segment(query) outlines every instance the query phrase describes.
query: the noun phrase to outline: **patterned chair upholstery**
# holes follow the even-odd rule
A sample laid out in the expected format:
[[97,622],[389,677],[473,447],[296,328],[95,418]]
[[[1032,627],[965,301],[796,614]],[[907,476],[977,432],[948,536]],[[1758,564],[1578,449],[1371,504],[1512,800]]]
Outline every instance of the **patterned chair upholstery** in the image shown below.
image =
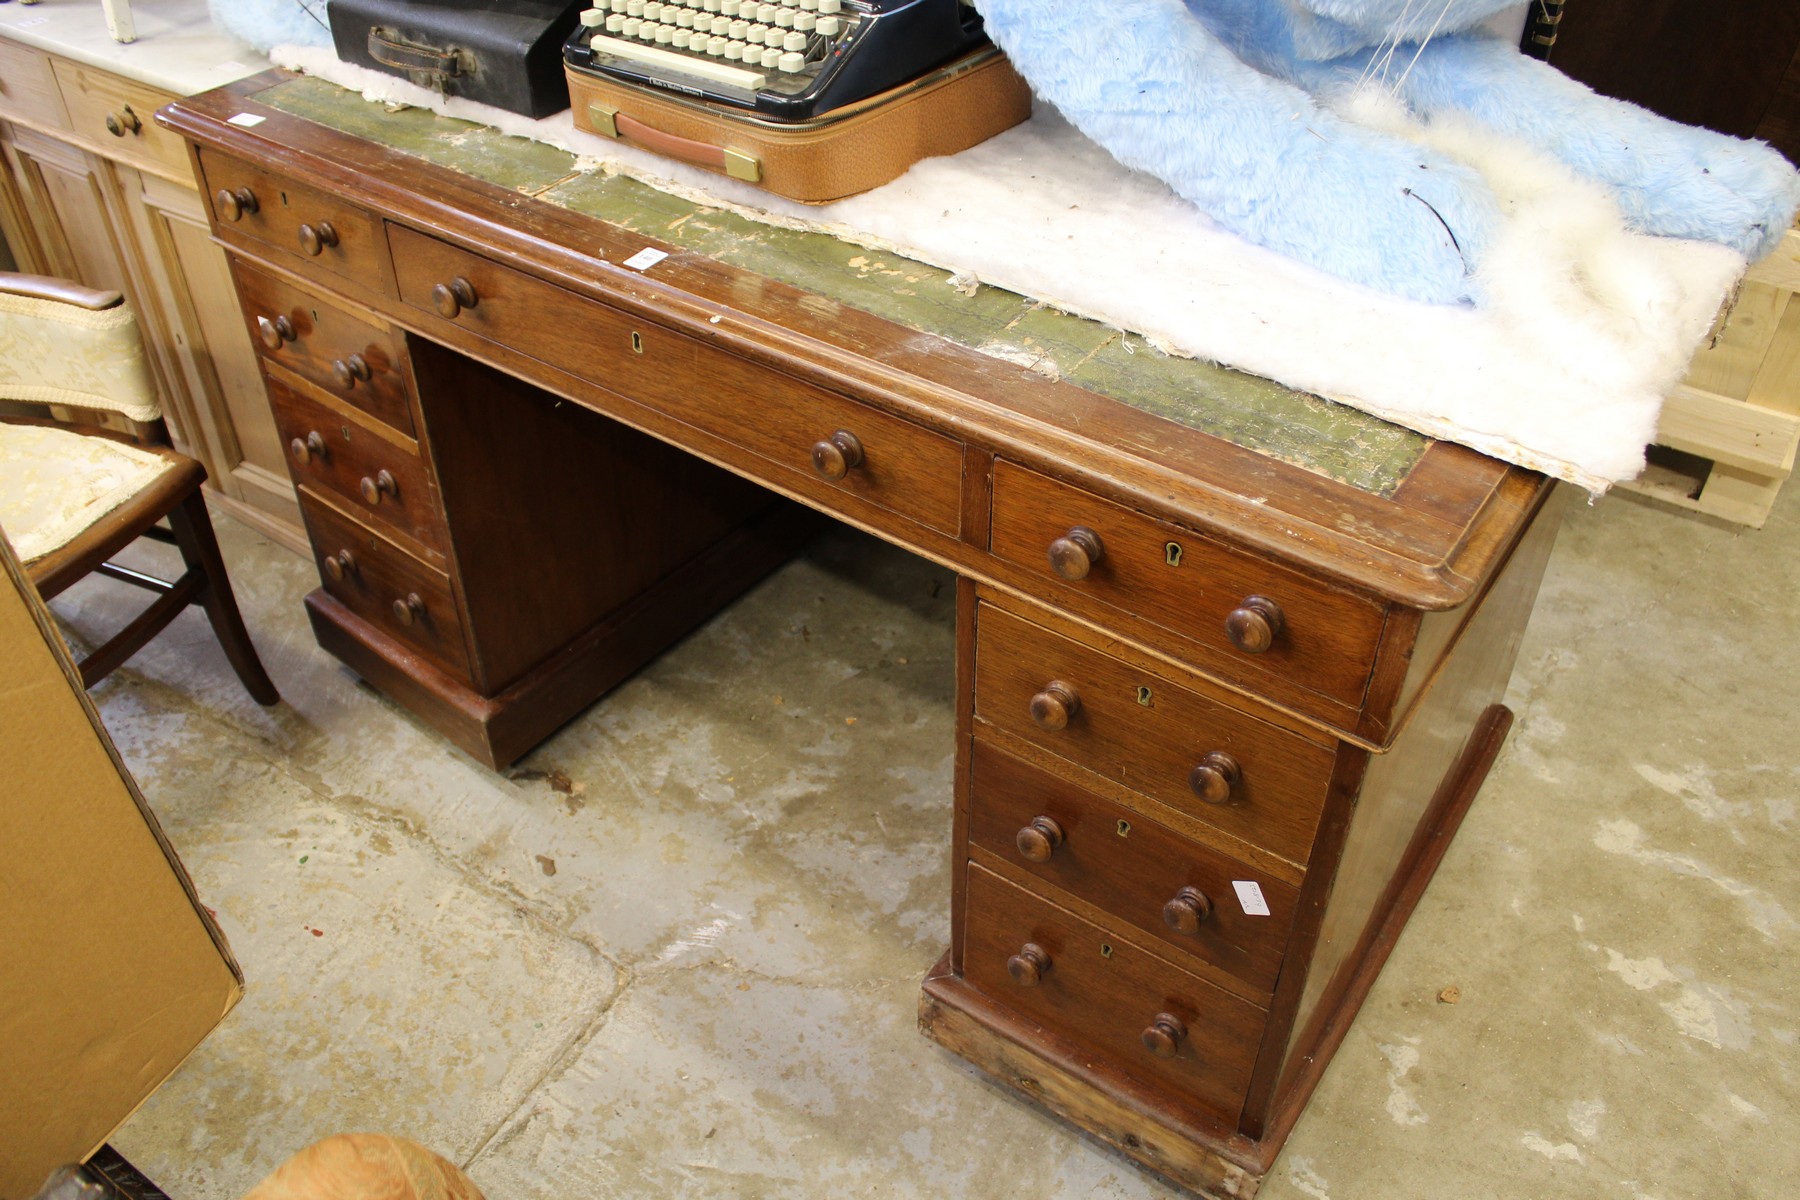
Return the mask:
[[[273,704],[280,698],[260,662],[237,607],[201,493],[204,468],[166,446],[155,384],[135,319],[120,295],[43,277],[0,272],[0,401],[10,402],[0,414],[0,525],[45,600],[91,573],[100,573],[152,591],[157,597],[143,613],[79,664],[84,682],[89,687],[135,653],[190,603],[202,606],[236,673],[258,703]],[[115,565],[108,560],[141,536],[177,545],[187,570],[173,583]],[[117,413],[133,425],[132,435],[108,430],[97,423],[104,413]]]

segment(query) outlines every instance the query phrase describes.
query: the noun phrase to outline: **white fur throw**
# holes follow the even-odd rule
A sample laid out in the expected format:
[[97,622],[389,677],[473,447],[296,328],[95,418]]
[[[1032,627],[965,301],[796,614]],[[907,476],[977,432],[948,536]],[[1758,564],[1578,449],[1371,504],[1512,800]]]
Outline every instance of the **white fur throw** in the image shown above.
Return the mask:
[[415,104],[563,147],[601,168],[628,174],[666,190],[784,226],[812,228],[935,265],[1146,336],[1167,352],[1225,363],[1570,481],[1596,494],[1639,473],[1662,405],[1746,264],[1738,253],[1716,245],[1629,234],[1613,201],[1544,154],[1444,120],[1419,129],[1392,109],[1363,107],[1346,116],[1424,140],[1486,174],[1507,210],[1507,225],[1488,266],[1488,301],[1480,308],[1424,305],[1349,284],[1226,234],[1155,179],[1125,169],[1041,104],[1031,121],[959,155],[923,162],[892,184],[829,206],[811,207],[575,129],[567,112],[537,122],[339,62],[328,49],[276,47],[272,59],[382,100]]

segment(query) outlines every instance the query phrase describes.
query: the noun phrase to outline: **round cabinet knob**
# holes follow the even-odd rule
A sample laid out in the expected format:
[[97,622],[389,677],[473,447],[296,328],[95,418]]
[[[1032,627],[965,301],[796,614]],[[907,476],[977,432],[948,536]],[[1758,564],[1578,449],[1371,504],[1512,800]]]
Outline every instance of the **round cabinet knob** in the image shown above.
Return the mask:
[[341,582],[345,579],[356,576],[358,568],[352,553],[348,548],[334,555],[327,555],[323,561],[324,573],[334,582]]
[[1155,1056],[1166,1059],[1175,1057],[1188,1033],[1185,1023],[1172,1014],[1159,1013],[1141,1035],[1141,1040],[1146,1049]]
[[1049,816],[1039,815],[1019,830],[1015,838],[1016,847],[1025,859],[1038,863],[1048,862],[1063,842],[1065,835],[1059,823]]
[[1163,908],[1163,917],[1166,925],[1176,933],[1189,936],[1197,934],[1201,925],[1209,918],[1213,910],[1212,901],[1202,892],[1193,886],[1184,886]]
[[863,463],[864,453],[860,440],[850,432],[839,430],[828,439],[816,443],[811,449],[811,458],[814,469],[823,478],[829,480],[841,480],[853,469]]
[[260,340],[269,350],[279,350],[284,343],[296,340],[296,333],[290,320],[284,314],[272,317],[259,315],[256,320]]
[[1090,528],[1076,525],[1064,535],[1051,543],[1048,550],[1048,557],[1053,570],[1064,579],[1074,581],[1085,579],[1091,571],[1103,558],[1104,549],[1098,534]]
[[431,293],[433,304],[437,312],[447,319],[455,319],[463,310],[476,307],[479,298],[469,280],[459,276],[446,283],[439,283],[432,288]]
[[142,121],[129,106],[124,106],[120,112],[108,114],[105,120],[105,127],[112,136],[123,138],[128,133],[135,135],[141,131]]
[[1030,699],[1030,713],[1035,723],[1044,730],[1054,732],[1064,729],[1072,718],[1079,713],[1081,706],[1080,698],[1073,686],[1061,681],[1052,681]]
[[1222,805],[1231,802],[1234,789],[1241,777],[1241,768],[1233,757],[1223,752],[1215,751],[1207,754],[1190,772],[1188,783],[1191,789],[1199,798],[1211,804]]
[[325,248],[338,246],[338,233],[329,222],[321,221],[316,224],[302,223],[298,229],[298,241],[303,252],[309,256],[319,256]]
[[1026,943],[1019,952],[1009,958],[1007,964],[1008,972],[1017,984],[1024,987],[1035,987],[1051,969],[1052,963],[1049,953],[1036,943]]
[[215,197],[215,203],[220,215],[229,221],[236,222],[244,215],[256,213],[260,207],[253,192],[247,186],[235,189],[221,188]]
[[360,354],[352,353],[345,358],[334,360],[331,367],[335,381],[341,389],[350,390],[360,381],[367,381],[371,378],[372,372],[366,361]]
[[1260,654],[1268,651],[1285,628],[1285,617],[1280,607],[1274,600],[1261,596],[1254,595],[1247,598],[1227,616],[1225,624],[1227,633],[1234,646],[1245,653]]
[[359,485],[361,494],[366,502],[372,506],[380,504],[384,496],[397,499],[398,493],[397,481],[388,470],[382,469],[373,477],[366,476],[361,479]]
[[316,431],[309,431],[304,438],[298,436],[291,440],[290,449],[296,461],[302,465],[309,464],[316,458],[323,462],[328,456],[328,447],[322,435]]
[[421,597],[416,593],[409,593],[406,597],[393,601],[392,609],[395,618],[401,625],[410,627],[424,618],[425,606]]

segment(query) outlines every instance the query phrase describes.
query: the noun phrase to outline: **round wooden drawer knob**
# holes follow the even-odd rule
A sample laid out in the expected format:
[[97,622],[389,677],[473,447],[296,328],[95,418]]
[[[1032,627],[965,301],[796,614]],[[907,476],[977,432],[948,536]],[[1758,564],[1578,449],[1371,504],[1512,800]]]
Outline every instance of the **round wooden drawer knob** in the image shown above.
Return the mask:
[[1241,777],[1241,768],[1233,757],[1223,752],[1215,751],[1207,754],[1190,772],[1188,781],[1191,789],[1199,798],[1211,804],[1222,805],[1230,802],[1235,788]]
[[112,136],[123,138],[128,133],[135,135],[142,130],[142,120],[127,104],[120,112],[108,114],[104,123],[107,130]]
[[1076,526],[1050,544],[1047,554],[1053,570],[1064,579],[1074,581],[1084,580],[1104,556],[1104,547],[1097,533],[1086,526]]
[[406,597],[393,601],[392,609],[395,618],[401,625],[410,627],[424,618],[425,606],[421,597],[416,593],[409,593]]
[[1254,595],[1247,598],[1227,616],[1225,624],[1227,633],[1234,646],[1245,653],[1258,654],[1266,652],[1282,634],[1285,626],[1284,614],[1276,602],[1266,597]]
[[1007,964],[1008,972],[1016,983],[1025,987],[1035,987],[1051,969],[1052,963],[1049,953],[1036,943],[1026,943],[1019,952],[1009,958]]
[[324,462],[328,457],[328,447],[322,435],[316,431],[309,431],[304,438],[296,437],[290,441],[290,449],[296,461],[303,465],[309,464],[316,458]]
[[346,390],[352,389],[359,382],[367,382],[373,375],[366,361],[360,354],[352,353],[345,358],[334,360],[332,364],[333,376],[339,387]]
[[215,196],[216,206],[221,216],[228,221],[235,222],[245,215],[257,213],[259,206],[258,201],[250,188],[242,187],[235,189],[221,188]]
[[299,226],[297,235],[300,247],[307,256],[319,256],[325,248],[338,246],[339,241],[338,234],[333,226],[327,221],[321,221],[316,224],[303,223]]
[[1052,732],[1063,730],[1072,718],[1079,713],[1081,706],[1080,698],[1073,686],[1061,681],[1052,681],[1033,696],[1030,703],[1030,713],[1035,723],[1042,729]]
[[291,321],[284,314],[273,317],[259,315],[256,319],[259,339],[269,350],[279,350],[284,343],[296,340],[296,333]]
[[386,469],[382,469],[373,477],[366,476],[361,479],[359,485],[361,494],[365,501],[372,506],[380,504],[384,496],[397,498],[398,494],[397,482],[392,474]]
[[479,297],[469,280],[459,276],[446,283],[435,284],[431,291],[432,302],[437,312],[447,319],[455,319],[463,310],[477,307]]
[[859,439],[848,431],[839,430],[828,439],[816,443],[811,450],[811,459],[814,469],[822,478],[834,481],[844,479],[850,470],[862,464],[864,457],[864,451]]
[[1172,1014],[1159,1013],[1141,1035],[1141,1040],[1146,1049],[1155,1056],[1166,1059],[1175,1057],[1188,1033],[1185,1023]]
[[334,555],[326,556],[323,563],[325,573],[334,582],[341,582],[345,579],[355,577],[359,568],[350,550],[345,549]]
[[1064,833],[1059,823],[1049,816],[1039,815],[1019,830],[1015,838],[1015,844],[1021,855],[1028,860],[1039,863],[1048,862],[1064,840]]
[[1214,908],[1209,897],[1195,887],[1185,886],[1163,907],[1163,917],[1166,925],[1176,933],[1191,936],[1197,934],[1201,926],[1211,915]]

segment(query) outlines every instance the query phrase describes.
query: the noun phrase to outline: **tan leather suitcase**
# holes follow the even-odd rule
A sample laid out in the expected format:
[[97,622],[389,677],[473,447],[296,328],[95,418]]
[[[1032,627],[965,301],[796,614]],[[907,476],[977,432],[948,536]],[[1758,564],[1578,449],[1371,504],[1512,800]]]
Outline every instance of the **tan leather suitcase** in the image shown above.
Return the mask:
[[920,159],[959,152],[1019,123],[1030,115],[1030,90],[999,51],[989,46],[894,89],[803,122],[777,122],[697,99],[625,85],[575,69],[566,69],[576,126],[741,180],[805,203],[825,203],[864,191],[896,178]]

